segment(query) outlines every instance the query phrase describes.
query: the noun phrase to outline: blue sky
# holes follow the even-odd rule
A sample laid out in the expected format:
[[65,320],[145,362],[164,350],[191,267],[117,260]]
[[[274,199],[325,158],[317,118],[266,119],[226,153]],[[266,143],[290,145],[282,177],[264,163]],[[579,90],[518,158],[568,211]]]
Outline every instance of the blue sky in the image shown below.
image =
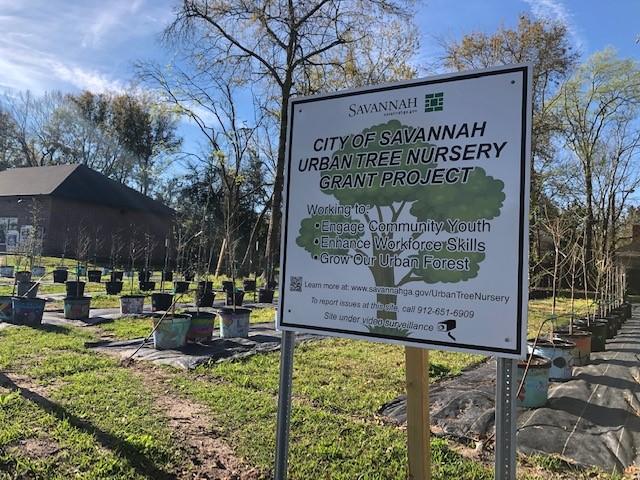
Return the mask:
[[[0,0],[0,89],[31,90],[36,93],[56,89],[64,92],[117,90],[125,89],[131,79],[132,65],[137,59],[152,59],[166,63],[168,59],[158,42],[164,26],[172,19],[173,0]],[[617,49],[620,55],[640,60],[640,44],[635,42],[640,34],[640,0],[428,0],[421,4],[416,18],[422,34],[421,64],[432,63],[440,54],[439,39],[456,39],[471,31],[493,31],[501,25],[514,26],[520,12],[529,12],[535,16],[552,18],[565,23],[570,31],[572,43],[586,56],[609,45]],[[187,136],[186,149],[195,149],[198,140],[194,129],[184,126],[181,131]]]

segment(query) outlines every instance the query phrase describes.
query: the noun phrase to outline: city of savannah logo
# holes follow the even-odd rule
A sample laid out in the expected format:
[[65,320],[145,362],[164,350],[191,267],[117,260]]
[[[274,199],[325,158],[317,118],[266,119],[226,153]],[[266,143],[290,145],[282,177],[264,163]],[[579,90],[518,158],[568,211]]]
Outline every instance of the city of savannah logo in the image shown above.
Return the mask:
[[442,91],[437,93],[425,94],[425,112],[429,112],[442,111],[444,103],[444,95]]

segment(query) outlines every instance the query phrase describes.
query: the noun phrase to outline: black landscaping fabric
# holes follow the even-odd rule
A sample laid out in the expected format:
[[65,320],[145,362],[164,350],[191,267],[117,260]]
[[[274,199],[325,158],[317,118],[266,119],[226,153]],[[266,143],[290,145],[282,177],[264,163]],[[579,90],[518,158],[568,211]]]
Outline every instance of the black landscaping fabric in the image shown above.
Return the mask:
[[[190,344],[179,350],[155,350],[151,338],[132,358],[137,361],[147,361],[161,365],[167,365],[182,369],[193,369],[202,364],[241,359],[260,353],[274,352],[280,350],[281,332],[275,331],[275,324],[271,322],[250,325],[249,338],[219,338],[219,329],[214,329],[212,341]],[[112,321],[123,316],[118,309],[92,309],[90,318],[83,320],[65,320],[62,312],[45,312],[43,322],[48,324],[83,326],[90,326]],[[86,346],[97,351],[123,359],[128,359],[138,348],[145,338],[138,338],[129,340],[119,341],[104,340],[96,342],[87,342]],[[304,342],[323,338],[322,336],[307,334],[295,334],[296,342]],[[153,313],[147,309],[141,318],[147,318]],[[247,304],[254,308],[274,305],[252,304]],[[212,313],[216,308],[204,308],[200,311]],[[127,319],[136,315],[126,315]]]
[[[518,409],[518,450],[528,454],[539,453],[560,455],[569,461],[582,466],[597,466],[609,471],[620,471],[630,465],[640,463],[640,343],[640,307],[634,307],[634,316],[628,320],[615,338],[607,341],[606,352],[592,354],[590,364],[583,367],[575,367],[571,381],[551,384],[548,404],[542,409]],[[463,373],[459,376],[432,384],[430,391],[432,429],[435,434],[459,439],[483,441],[494,436],[495,424],[495,380],[496,362],[492,359]],[[380,412],[390,423],[401,424],[406,422],[405,397],[399,397],[381,408]]]
[[[188,370],[203,364],[242,359],[260,353],[274,352],[280,349],[281,333],[276,331],[273,323],[264,323],[250,325],[249,338],[218,338],[219,330],[215,329],[213,333],[213,339],[209,341],[195,344],[190,344],[179,350],[154,350],[152,340],[139,350],[133,358],[137,361],[147,361],[162,365],[167,365],[177,368]],[[143,338],[124,341],[106,341],[87,343],[88,348],[124,359],[129,358],[140,345]],[[303,334],[296,334],[296,342],[315,340],[323,338],[317,335]]]

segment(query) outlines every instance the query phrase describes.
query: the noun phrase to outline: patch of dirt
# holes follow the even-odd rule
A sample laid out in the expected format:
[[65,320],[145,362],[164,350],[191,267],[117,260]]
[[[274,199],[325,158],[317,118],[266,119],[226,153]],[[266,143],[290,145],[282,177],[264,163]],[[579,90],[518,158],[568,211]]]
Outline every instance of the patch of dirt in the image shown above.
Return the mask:
[[60,448],[54,440],[43,438],[31,438],[22,440],[9,448],[9,452],[14,452],[32,459],[36,459],[44,457],[50,457],[56,454],[60,451]]
[[185,454],[185,465],[182,471],[177,474],[179,479],[218,480],[262,480],[266,478],[262,471],[248,465],[241,459],[236,456],[233,450],[221,437],[221,433],[214,428],[215,424],[206,407],[179,396],[168,383],[171,377],[169,373],[159,368],[137,364],[131,369],[140,376],[153,395],[156,407],[168,418],[168,425],[178,446]]
[[[56,389],[59,386],[60,382],[52,381],[46,384],[40,383],[28,376],[17,374],[12,372],[8,372],[5,374],[0,375],[0,385],[13,390],[17,387],[17,388],[31,392],[43,397],[48,397],[52,391]],[[30,394],[23,391],[23,395],[30,400]]]

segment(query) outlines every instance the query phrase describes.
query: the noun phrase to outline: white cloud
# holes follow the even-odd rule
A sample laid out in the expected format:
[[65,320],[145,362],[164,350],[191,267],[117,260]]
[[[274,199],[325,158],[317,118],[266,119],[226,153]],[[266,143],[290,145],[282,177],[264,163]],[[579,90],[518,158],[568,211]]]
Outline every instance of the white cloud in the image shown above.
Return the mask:
[[96,71],[88,70],[76,65],[67,65],[58,61],[52,61],[51,66],[52,70],[58,79],[69,83],[82,90],[89,90],[95,93],[99,93],[107,91],[111,91],[118,92],[123,90],[124,86],[121,81],[110,78],[106,75]]
[[171,0],[84,0],[80,2],[70,2],[66,0],[0,0],[0,89],[29,90],[39,94],[47,90],[73,91],[80,89],[88,89],[98,92],[107,90],[120,91],[127,87],[128,79],[132,76],[131,63],[140,58],[162,56],[162,52],[157,53],[156,39],[171,14]]
[[120,0],[106,4],[100,4],[89,14],[89,18],[94,18],[94,20],[89,22],[82,39],[82,47],[93,47],[98,45],[113,31],[129,27],[128,22],[139,10],[145,0]]
[[572,14],[567,9],[561,0],[524,0],[529,6],[534,17],[541,19],[546,19],[558,22],[565,26],[575,47],[583,51],[586,47],[586,40],[574,23]]
[[46,90],[61,88],[65,85],[71,85],[78,89],[87,89],[97,93],[107,91],[120,91],[125,88],[122,82],[94,69],[83,67],[74,62],[62,59],[58,56],[19,44],[10,37],[0,40],[0,85],[6,88],[31,90],[35,93],[41,93]]

